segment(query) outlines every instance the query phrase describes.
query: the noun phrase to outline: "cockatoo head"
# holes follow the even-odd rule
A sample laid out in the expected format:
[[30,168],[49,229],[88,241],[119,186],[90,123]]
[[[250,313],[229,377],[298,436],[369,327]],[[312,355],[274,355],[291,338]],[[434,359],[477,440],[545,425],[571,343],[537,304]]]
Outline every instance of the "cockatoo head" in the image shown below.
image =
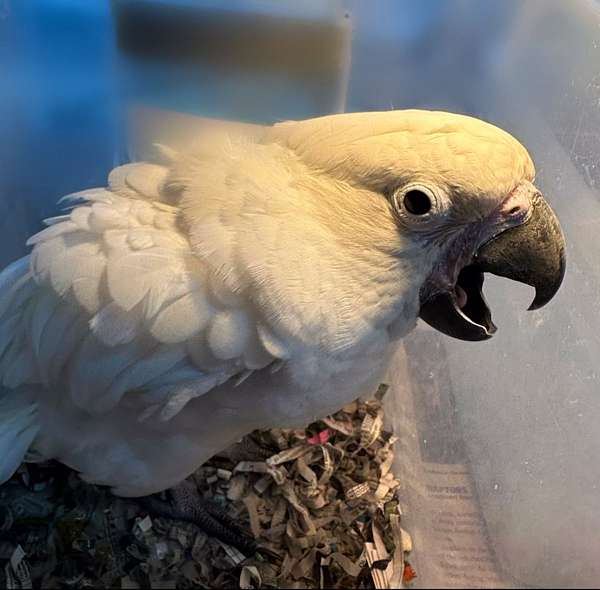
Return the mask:
[[[354,240],[359,244],[380,239],[386,243],[368,245],[385,249],[392,255],[411,259],[414,267],[424,270],[419,287],[420,317],[437,329],[451,336],[466,340],[489,339],[496,330],[482,292],[485,271],[535,286],[536,294],[530,309],[536,309],[546,304],[557,292],[565,273],[565,245],[560,226],[554,214],[534,184],[534,166],[525,148],[511,135],[492,125],[471,117],[441,112],[409,110],[387,112],[346,114],[276,125],[267,132],[266,141],[275,141],[290,149],[311,169],[334,181],[338,193],[333,207],[323,207],[323,216],[329,218],[346,242]],[[360,220],[352,231],[347,229],[358,216]]]

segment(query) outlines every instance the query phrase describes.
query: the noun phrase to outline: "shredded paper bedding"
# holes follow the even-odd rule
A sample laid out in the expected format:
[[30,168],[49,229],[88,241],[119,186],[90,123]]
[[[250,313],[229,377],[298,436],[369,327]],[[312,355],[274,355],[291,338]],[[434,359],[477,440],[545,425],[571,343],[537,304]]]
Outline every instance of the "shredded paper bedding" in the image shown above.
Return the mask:
[[297,588],[400,588],[416,576],[406,558],[412,547],[410,536],[401,526],[401,511],[396,494],[399,484],[392,472],[394,436],[383,428],[382,398],[388,387],[382,384],[372,401],[357,400],[333,415],[309,426],[306,430],[281,430],[257,431],[201,467],[190,479],[204,498],[221,506],[254,536],[262,550],[250,556],[207,535],[194,524],[152,516],[133,500],[114,497],[105,489],[82,482],[75,474],[54,463],[24,466],[0,491],[0,583],[9,588]]

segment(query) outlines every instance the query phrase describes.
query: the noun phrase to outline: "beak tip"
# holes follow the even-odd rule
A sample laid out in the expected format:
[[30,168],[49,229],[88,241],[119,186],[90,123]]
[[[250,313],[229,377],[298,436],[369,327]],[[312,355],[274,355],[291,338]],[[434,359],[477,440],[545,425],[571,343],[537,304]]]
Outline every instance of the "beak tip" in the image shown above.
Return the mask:
[[536,296],[530,305],[527,309],[527,311],[535,311],[540,309],[549,303],[549,301],[554,297],[555,292],[549,296],[540,294]]
[[554,297],[561,287],[565,275],[566,267],[566,260],[565,253],[563,248],[558,256],[559,261],[557,270],[555,272],[555,280],[549,285],[547,284],[542,287],[537,286],[535,296],[532,302],[528,308],[528,311],[534,311],[540,309],[549,303]]

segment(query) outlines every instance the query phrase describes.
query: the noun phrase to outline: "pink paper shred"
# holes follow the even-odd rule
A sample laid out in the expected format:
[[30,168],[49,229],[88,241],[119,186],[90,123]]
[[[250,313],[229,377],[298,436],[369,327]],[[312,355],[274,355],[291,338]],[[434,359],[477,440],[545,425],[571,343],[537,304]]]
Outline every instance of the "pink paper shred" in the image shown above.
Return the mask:
[[317,434],[307,439],[307,443],[314,445],[321,444],[325,444],[329,439],[331,435],[331,429],[326,429],[321,431]]

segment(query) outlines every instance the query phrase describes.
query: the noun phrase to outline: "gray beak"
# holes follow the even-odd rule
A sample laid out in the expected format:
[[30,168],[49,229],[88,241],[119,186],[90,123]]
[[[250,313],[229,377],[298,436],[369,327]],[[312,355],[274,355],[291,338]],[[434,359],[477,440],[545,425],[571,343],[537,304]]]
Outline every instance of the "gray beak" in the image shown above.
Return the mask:
[[536,193],[533,202],[533,209],[530,218],[520,226],[503,232],[482,246],[475,255],[474,262],[483,272],[487,272],[527,284],[535,288],[536,295],[528,310],[539,309],[548,303],[555,295],[563,280],[566,267],[565,240],[558,219],[550,207],[540,194]]
[[496,330],[491,318],[491,314],[482,292],[485,271],[535,287],[536,294],[529,310],[539,309],[552,299],[561,285],[565,272],[566,262],[564,237],[555,214],[540,194],[533,196],[531,216],[521,225],[501,232],[478,248],[471,262],[460,271],[456,286],[461,288],[467,295],[467,304],[461,308],[458,304],[456,290],[436,292],[421,304],[420,317],[436,329],[450,336],[467,341],[489,340]]

